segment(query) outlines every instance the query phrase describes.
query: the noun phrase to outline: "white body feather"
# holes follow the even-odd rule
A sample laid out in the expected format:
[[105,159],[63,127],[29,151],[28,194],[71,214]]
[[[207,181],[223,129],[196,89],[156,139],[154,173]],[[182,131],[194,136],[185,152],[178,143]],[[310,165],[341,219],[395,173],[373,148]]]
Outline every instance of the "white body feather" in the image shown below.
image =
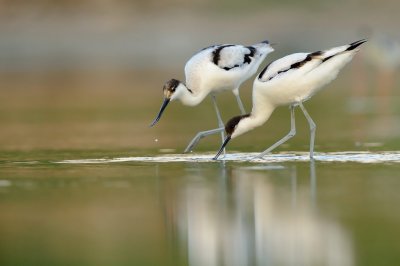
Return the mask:
[[[331,49],[323,52],[322,56],[318,56],[307,62],[302,67],[291,69],[281,74],[275,74],[279,71],[286,69],[295,63],[303,60],[307,57],[308,53],[299,53],[286,56],[272,63],[266,72],[261,79],[256,78],[253,85],[253,105],[257,106],[260,101],[265,101],[275,106],[288,105],[308,100],[311,97],[325,85],[335,79],[341,68],[345,66],[352,58],[356,50],[344,51],[344,46]],[[267,79],[273,75],[277,75],[270,80]],[[332,57],[328,60],[323,62],[327,57]]]
[[290,105],[306,101],[322,88],[325,85],[335,79],[338,73],[352,58],[358,50],[357,47],[365,41],[360,41],[352,44],[333,48],[322,52],[310,53],[297,53],[286,56],[273,62],[264,69],[255,80],[253,84],[253,108],[251,114],[240,121],[232,135],[232,139],[256,127],[261,125],[267,121],[275,108],[282,105]]
[[[243,82],[255,74],[258,68],[269,52],[273,51],[272,47],[267,43],[259,43],[250,47],[254,48],[254,54],[251,58],[250,62],[246,62],[245,58],[249,56],[249,47],[240,45],[218,45],[203,49],[192,57],[185,65],[186,88],[182,88],[180,92],[175,93],[171,100],[180,99],[184,105],[196,105],[202,101],[209,93],[216,93],[225,90],[237,90]],[[216,49],[221,49],[219,55],[217,65],[213,60]],[[192,90],[189,94],[187,89]],[[224,46],[223,50],[220,48]]]

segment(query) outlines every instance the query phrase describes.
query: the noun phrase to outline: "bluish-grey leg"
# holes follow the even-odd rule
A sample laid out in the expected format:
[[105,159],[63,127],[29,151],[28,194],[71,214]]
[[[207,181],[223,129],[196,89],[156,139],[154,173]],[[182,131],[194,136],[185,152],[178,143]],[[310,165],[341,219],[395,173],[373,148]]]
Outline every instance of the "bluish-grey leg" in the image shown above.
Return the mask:
[[[215,95],[211,95],[213,102],[213,103],[216,113],[218,121],[218,126],[219,128],[223,128],[224,126],[224,124],[221,117],[219,109],[216,102],[216,98]],[[221,131],[221,135],[222,143],[224,142],[225,138],[225,132],[223,131]],[[224,149],[224,153],[225,155],[225,151]]]
[[[224,128],[224,124],[221,117],[219,109],[217,105],[215,95],[211,95],[211,96],[216,113],[218,122],[218,128],[210,130],[198,132],[196,135],[190,142],[184,151],[184,153],[186,153],[191,152],[201,139],[209,135],[215,134],[217,133],[221,133],[222,143],[223,143],[225,139]],[[225,155],[225,151],[224,149],[224,153]]]
[[246,114],[245,109],[240,97],[239,92],[239,88],[235,88],[233,91],[234,96],[235,95],[240,111],[242,115],[245,114]]
[[314,151],[314,145],[315,137],[316,125],[315,123],[310,116],[305,108],[301,102],[299,105],[303,112],[309,124],[310,130],[310,158],[313,159]]
[[184,151],[184,153],[187,153],[192,151],[193,149],[198,143],[201,139],[209,135],[210,135],[225,131],[224,130],[224,127],[220,128],[218,128],[206,131],[198,132],[194,138],[193,138]]
[[254,158],[260,158],[264,156],[266,154],[270,152],[291,138],[296,134],[295,119],[295,115],[294,110],[295,106],[293,105],[290,106],[291,118],[291,127],[290,131],[287,135],[277,142],[270,147],[266,150],[261,153]]

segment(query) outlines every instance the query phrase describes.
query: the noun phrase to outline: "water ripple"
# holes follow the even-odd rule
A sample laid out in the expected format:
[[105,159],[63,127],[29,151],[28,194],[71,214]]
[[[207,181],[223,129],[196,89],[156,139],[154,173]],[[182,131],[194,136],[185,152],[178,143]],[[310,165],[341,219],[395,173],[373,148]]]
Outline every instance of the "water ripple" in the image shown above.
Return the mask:
[[[56,162],[57,163],[70,164],[99,164],[110,163],[133,162],[158,162],[162,163],[173,162],[217,162],[212,159],[215,154],[171,154],[167,155],[133,157],[109,158],[88,159],[70,160],[65,160]],[[368,152],[350,151],[348,152],[315,153],[314,157],[315,161],[328,162],[346,162],[369,163],[396,163],[400,162],[400,151],[372,152]],[[310,160],[308,152],[283,152],[266,155],[260,159],[253,159],[259,153],[236,153],[228,154],[224,157],[220,157],[220,161],[248,162],[263,163],[306,161]]]

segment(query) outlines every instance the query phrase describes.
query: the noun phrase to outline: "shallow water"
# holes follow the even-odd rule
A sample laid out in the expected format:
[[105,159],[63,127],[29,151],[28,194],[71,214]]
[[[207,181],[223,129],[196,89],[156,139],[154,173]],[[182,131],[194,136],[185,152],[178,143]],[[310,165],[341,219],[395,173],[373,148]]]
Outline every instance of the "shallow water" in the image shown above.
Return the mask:
[[[148,156],[144,157],[140,156],[134,157],[108,158],[86,159],[56,161],[55,163],[70,164],[93,164],[125,162],[163,162],[167,163],[180,162],[213,162],[226,161],[243,162],[264,163],[283,162],[310,161],[309,153],[301,152],[294,153],[292,152],[285,152],[287,153],[272,154],[268,154],[259,159],[255,157],[260,153],[241,153],[227,154],[224,156],[220,156],[219,160],[213,160],[214,154],[175,154],[156,156]],[[400,152],[395,151],[379,152],[368,152],[351,151],[347,152],[316,153],[314,156],[314,161],[327,162],[345,162],[372,163],[400,162]],[[35,162],[25,162],[28,163],[37,163]]]
[[399,222],[400,152],[371,153],[365,152],[317,153],[315,160],[310,162],[307,153],[289,153],[270,154],[262,160],[247,162],[253,153],[228,153],[225,160],[211,162],[212,154],[134,156],[120,157],[106,156],[82,160],[82,154],[68,154],[69,159],[55,160],[33,160],[3,161],[0,165],[0,222],[1,248],[0,261],[2,265],[252,265],[393,265],[400,260],[400,235]]
[[[0,265],[273,265],[397,265],[400,260],[400,215],[399,211],[400,161],[398,86],[392,90],[391,97],[377,97],[377,91],[362,87],[362,92],[344,82],[345,78],[314,98],[306,106],[318,126],[316,135],[315,160],[310,162],[307,151],[309,140],[308,125],[300,112],[296,112],[297,135],[263,159],[252,160],[257,151],[262,151],[285,135],[290,128],[288,108],[278,108],[266,124],[232,141],[223,160],[211,161],[220,145],[220,136],[213,136],[203,139],[192,155],[180,154],[196,132],[217,126],[210,99],[195,108],[172,104],[156,127],[148,128],[161,103],[161,81],[173,74],[150,71],[145,73],[129,73],[108,79],[104,74],[92,75],[94,81],[65,78],[62,72],[59,77],[48,76],[12,79],[1,86],[0,112]],[[224,121],[238,113],[233,95],[217,98]],[[251,105],[249,83],[241,93],[247,108]]]

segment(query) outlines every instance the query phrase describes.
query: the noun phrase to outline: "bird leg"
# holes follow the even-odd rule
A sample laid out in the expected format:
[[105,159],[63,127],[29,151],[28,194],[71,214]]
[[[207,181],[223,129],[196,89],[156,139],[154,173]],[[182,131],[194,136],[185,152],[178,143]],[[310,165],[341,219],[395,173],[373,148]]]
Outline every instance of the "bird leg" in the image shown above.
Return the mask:
[[[224,128],[224,124],[221,117],[219,109],[216,102],[216,98],[215,95],[211,95],[216,113],[218,122],[218,128],[210,130],[198,132],[196,135],[190,142],[184,151],[184,153],[186,153],[191,152],[201,139],[209,135],[215,134],[217,133],[221,133],[222,143],[223,143],[225,139]],[[225,154],[225,148],[224,150],[224,156]]]
[[209,135],[215,134],[224,131],[224,127],[220,128],[218,128],[210,130],[198,132],[194,138],[193,138],[184,151],[184,153],[186,153],[191,152],[201,139]]
[[295,115],[294,110],[295,106],[293,105],[290,106],[291,118],[291,128],[288,134],[280,140],[274,144],[266,150],[261,153],[254,158],[261,158],[266,154],[270,152],[291,138],[296,134],[295,119]]
[[219,109],[216,102],[216,96],[214,95],[212,95],[213,105],[215,109],[217,117],[218,122],[218,126],[220,127],[224,127],[224,123],[223,123]]
[[242,115],[246,114],[246,112],[243,104],[239,95],[239,88],[235,88],[233,91],[233,93],[235,96],[240,110]]
[[[214,107],[216,112],[218,122],[218,126],[219,128],[223,128],[224,127],[224,123],[223,123],[219,109],[216,102],[216,97],[215,95],[211,95],[213,102]],[[221,131],[221,135],[222,143],[223,143],[225,139],[225,135],[224,131]]]
[[300,103],[299,105],[303,112],[309,124],[310,130],[310,158],[313,159],[314,151],[314,145],[315,137],[316,125],[301,102]]

